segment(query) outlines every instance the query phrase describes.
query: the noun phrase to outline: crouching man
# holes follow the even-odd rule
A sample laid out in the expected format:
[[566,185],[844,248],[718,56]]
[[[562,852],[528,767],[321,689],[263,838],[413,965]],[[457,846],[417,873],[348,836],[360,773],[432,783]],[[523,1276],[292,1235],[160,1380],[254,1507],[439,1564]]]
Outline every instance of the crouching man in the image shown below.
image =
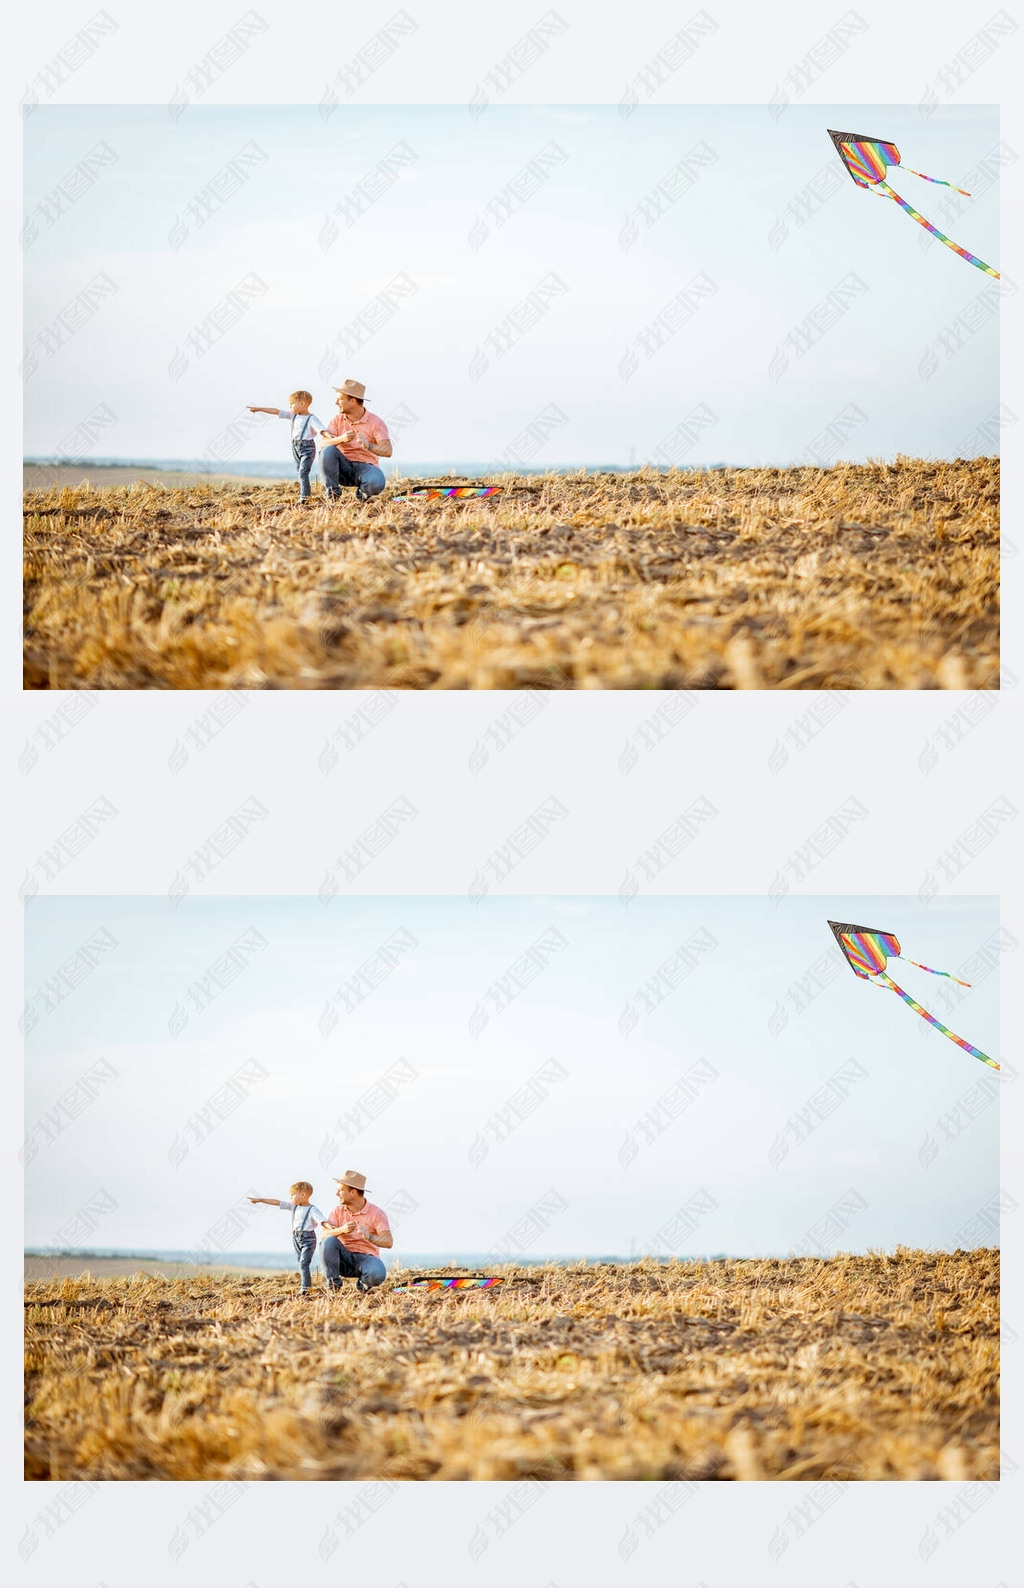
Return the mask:
[[365,1175],[348,1169],[342,1178],[337,1180],[338,1204],[321,1224],[321,1255],[329,1290],[340,1290],[342,1277],[356,1277],[358,1291],[364,1293],[381,1284],[386,1276],[385,1265],[377,1254],[378,1250],[392,1248],[393,1239],[385,1212],[365,1198]]
[[321,443],[320,458],[328,499],[339,500],[342,487],[355,487],[356,500],[364,502],[383,491],[387,482],[378,460],[392,457],[392,446],[386,424],[379,416],[369,412],[364,405],[365,386],[353,380],[346,380],[342,387],[336,388],[338,413],[320,433]]

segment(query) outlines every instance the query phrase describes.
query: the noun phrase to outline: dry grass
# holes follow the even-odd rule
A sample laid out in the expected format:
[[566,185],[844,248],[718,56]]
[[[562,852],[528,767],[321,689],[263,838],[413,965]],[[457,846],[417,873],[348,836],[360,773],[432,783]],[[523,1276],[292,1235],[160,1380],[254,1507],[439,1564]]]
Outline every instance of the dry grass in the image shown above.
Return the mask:
[[26,492],[26,686],[33,688],[908,688],[991,688],[998,683],[998,464],[995,458],[935,464],[901,457],[896,463],[662,474],[505,476],[506,494],[487,501],[399,504],[393,487],[371,504],[297,509],[295,485],[68,487]]
[[989,1249],[938,1255],[902,1249],[892,1256],[558,1267],[504,1271],[508,1286],[489,1292],[397,1294],[391,1288],[299,1301],[296,1278],[52,1280],[27,1286],[27,1477],[49,1479],[674,1479],[991,1479],[998,1476],[998,1253]]

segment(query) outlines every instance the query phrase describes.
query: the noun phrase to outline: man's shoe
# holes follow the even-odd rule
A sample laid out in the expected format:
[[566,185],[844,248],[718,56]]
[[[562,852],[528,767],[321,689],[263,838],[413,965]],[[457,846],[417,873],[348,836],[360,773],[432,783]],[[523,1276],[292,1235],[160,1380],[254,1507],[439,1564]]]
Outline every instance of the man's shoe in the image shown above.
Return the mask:
[[370,499],[370,493],[366,492],[361,486],[356,488],[355,495],[357,501],[364,503]]

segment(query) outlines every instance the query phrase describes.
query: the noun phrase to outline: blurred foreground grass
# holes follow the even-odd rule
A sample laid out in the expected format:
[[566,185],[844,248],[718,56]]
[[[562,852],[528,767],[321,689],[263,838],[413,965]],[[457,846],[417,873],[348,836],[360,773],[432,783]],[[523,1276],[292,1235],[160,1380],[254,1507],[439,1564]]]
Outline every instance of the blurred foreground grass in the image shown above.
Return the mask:
[[27,1284],[26,1476],[45,1479],[820,1479],[992,1479],[998,1477],[998,1252],[986,1249],[941,1255],[901,1249],[896,1254],[838,1257],[502,1268],[507,1283],[490,1291],[398,1294],[391,1279],[377,1292],[298,1299],[296,1277],[57,1279]]
[[603,475],[502,476],[504,494],[487,500],[398,503],[401,480],[364,507],[346,492],[341,504],[300,510],[292,483],[59,486],[25,492],[25,687],[74,689],[381,688],[992,688],[998,685],[999,468],[997,459],[932,463],[900,457],[894,464]]

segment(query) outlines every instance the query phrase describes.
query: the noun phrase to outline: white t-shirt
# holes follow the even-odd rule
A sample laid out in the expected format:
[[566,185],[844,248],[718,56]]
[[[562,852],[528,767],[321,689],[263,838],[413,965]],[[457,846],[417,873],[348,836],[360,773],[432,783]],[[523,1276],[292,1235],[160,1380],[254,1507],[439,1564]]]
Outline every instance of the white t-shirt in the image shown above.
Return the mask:
[[294,442],[305,440],[317,441],[320,429],[326,428],[312,411],[305,414],[294,414],[289,410],[278,410],[278,416],[292,421],[291,437]]
[[279,1208],[291,1210],[293,1214],[292,1227],[294,1233],[298,1233],[303,1227],[303,1222],[305,1219],[305,1230],[315,1233],[320,1223],[324,1221],[324,1216],[314,1204],[298,1205],[289,1200],[279,1200]]

